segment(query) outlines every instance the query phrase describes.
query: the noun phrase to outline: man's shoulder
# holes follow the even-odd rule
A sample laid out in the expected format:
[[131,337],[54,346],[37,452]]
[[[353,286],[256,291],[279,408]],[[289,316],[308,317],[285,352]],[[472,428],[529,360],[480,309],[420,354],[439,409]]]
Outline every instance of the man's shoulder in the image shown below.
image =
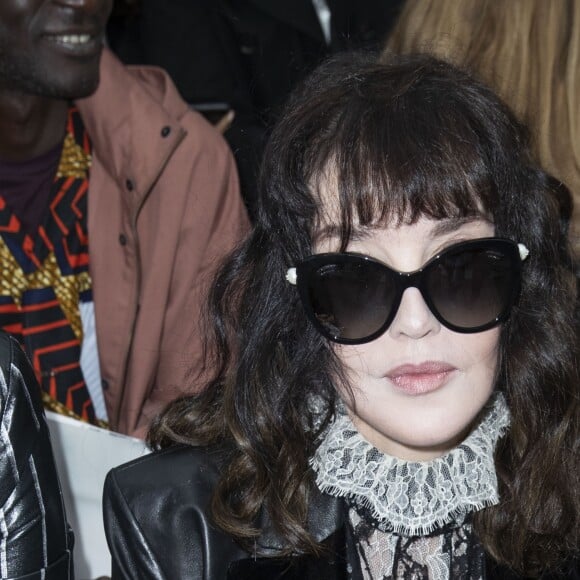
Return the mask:
[[105,50],[102,55],[101,68],[101,82],[95,94],[98,98],[104,91],[108,95],[115,94],[115,100],[120,104],[122,97],[130,93],[139,95],[138,100],[153,101],[177,119],[186,118],[202,125],[205,119],[197,113],[184,101],[169,74],[162,68],[151,65],[124,65],[110,50]]
[[[197,155],[209,155],[212,159],[216,156],[229,159],[230,154],[223,138],[200,114],[193,110],[182,98],[170,77],[163,69],[151,66],[128,66],[122,63],[110,51],[105,50],[102,55],[99,86],[94,94],[76,102],[86,127],[101,160],[106,160],[110,158],[128,158],[134,161],[134,156],[138,157],[143,150],[156,151],[158,147],[184,150],[185,160],[192,164]],[[168,155],[165,151],[161,156],[163,164]],[[151,165],[151,159],[146,158],[147,165]],[[116,140],[111,143],[112,134]]]
[[[172,190],[187,195],[195,181],[203,189],[219,188],[234,167],[232,156],[223,137],[182,99],[167,73],[154,67],[127,67],[107,50],[102,55],[100,85],[92,96],[76,102],[93,147],[92,186],[103,173],[111,175],[122,191],[128,178],[132,181],[136,191],[146,193],[155,185],[162,189],[168,185]],[[214,182],[206,184],[209,176]]]
[[[165,69],[150,65],[125,65],[117,61],[116,66],[119,83],[137,85],[143,88],[149,98],[154,101],[174,118],[179,121],[182,127],[201,141],[204,145],[204,150],[214,146],[223,151],[227,148],[221,134],[199,113],[184,101],[173,81]],[[111,55],[103,55],[104,62],[103,68],[106,69]]]

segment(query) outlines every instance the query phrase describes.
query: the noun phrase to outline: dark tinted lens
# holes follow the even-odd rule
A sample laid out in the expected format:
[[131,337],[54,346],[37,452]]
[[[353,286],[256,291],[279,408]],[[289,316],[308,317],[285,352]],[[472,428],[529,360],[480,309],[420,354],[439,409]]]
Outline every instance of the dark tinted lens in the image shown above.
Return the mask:
[[473,248],[445,256],[429,270],[426,285],[434,306],[442,318],[456,327],[468,329],[487,325],[503,314],[510,307],[515,274],[511,257],[497,250]]
[[308,289],[310,303],[317,320],[329,335],[336,338],[356,340],[369,336],[378,331],[389,317],[396,292],[390,273],[379,265],[362,260],[354,262],[339,262],[322,266],[312,272]]

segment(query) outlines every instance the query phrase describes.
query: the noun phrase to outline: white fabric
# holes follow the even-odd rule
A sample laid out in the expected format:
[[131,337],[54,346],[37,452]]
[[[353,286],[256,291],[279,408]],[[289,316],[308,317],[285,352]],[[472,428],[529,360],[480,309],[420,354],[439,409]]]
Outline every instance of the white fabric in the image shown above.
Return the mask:
[[374,447],[359,434],[346,414],[339,415],[325,434],[324,439],[310,463],[317,475],[316,482],[321,491],[340,497],[348,497],[358,505],[368,508],[375,519],[379,521],[384,529],[408,536],[425,535],[446,524],[463,520],[466,514],[498,503],[497,480],[493,458],[496,442],[509,426],[509,412],[503,395],[498,393],[491,400],[478,425],[465,441],[445,455],[428,462],[410,462],[386,455]]
[[97,343],[94,310],[94,301],[81,302],[80,301],[79,307],[83,330],[83,337],[81,349],[80,364],[84,379],[92,401],[96,417],[101,420],[108,421],[108,416],[105,404],[102,387]]

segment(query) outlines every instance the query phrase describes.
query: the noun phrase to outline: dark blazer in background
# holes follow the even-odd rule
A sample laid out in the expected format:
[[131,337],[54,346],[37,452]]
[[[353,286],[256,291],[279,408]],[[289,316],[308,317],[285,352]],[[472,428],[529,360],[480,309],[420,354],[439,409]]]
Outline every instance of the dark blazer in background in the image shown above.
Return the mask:
[[[380,47],[402,4],[402,0],[326,0],[331,13],[331,42],[327,43],[311,0],[272,1],[268,0],[141,0],[138,10],[131,15],[121,13],[122,0],[117,0],[117,16],[113,16],[109,28],[109,44],[125,63],[158,65],[168,70],[186,102],[206,110],[222,103],[233,109],[237,115],[225,136],[233,150],[238,166],[243,194],[252,215],[255,204],[257,172],[268,130],[275,120],[279,109],[294,86],[327,55],[347,48]],[[223,112],[218,107],[218,111],[206,113],[214,118]]]

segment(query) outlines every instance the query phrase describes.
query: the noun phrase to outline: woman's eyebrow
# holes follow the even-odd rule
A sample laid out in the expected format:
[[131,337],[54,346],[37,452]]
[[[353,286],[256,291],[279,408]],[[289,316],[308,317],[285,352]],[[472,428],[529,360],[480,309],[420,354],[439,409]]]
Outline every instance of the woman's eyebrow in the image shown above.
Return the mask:
[[[439,220],[434,224],[430,233],[430,237],[436,238],[437,237],[454,233],[465,225],[478,221],[488,221],[480,215],[475,216],[469,216],[445,218]],[[315,243],[328,238],[340,238],[342,234],[342,226],[334,224],[328,224],[316,231],[313,237]],[[374,228],[367,228],[353,227],[349,239],[351,241],[361,241],[372,235]]]
[[463,217],[458,217],[446,218],[439,221],[434,225],[431,231],[431,236],[436,237],[453,233],[460,229],[464,225],[477,221],[487,221],[480,216],[467,216]]
[[[325,239],[332,238],[341,238],[342,234],[342,227],[335,224],[329,224],[331,225],[326,225],[322,228],[316,231],[313,237],[313,242],[319,242]],[[360,241],[370,236],[373,230],[366,228],[358,228],[354,227],[351,231],[349,239],[351,241]]]

